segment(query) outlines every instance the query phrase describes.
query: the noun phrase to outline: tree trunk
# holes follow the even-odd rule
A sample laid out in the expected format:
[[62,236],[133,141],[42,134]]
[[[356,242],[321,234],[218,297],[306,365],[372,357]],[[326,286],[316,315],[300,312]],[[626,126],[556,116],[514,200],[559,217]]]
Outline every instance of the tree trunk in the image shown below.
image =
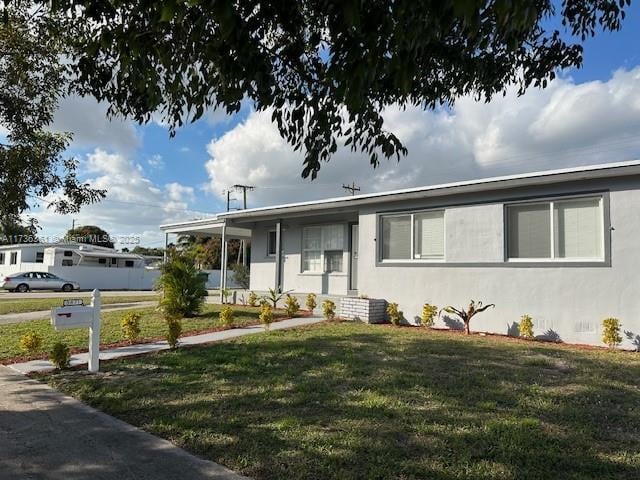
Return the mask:
[[470,321],[468,320],[464,322],[465,328],[465,334],[468,335],[470,334]]

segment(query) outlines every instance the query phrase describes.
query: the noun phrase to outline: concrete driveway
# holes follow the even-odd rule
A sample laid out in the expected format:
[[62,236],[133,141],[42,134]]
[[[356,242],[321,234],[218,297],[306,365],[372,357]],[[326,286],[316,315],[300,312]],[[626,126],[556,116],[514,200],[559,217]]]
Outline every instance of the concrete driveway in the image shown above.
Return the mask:
[[182,480],[236,480],[247,479],[217,464],[199,458],[189,454],[170,443],[89,407],[52,389],[44,384],[12,372],[8,369],[0,366],[0,480]]

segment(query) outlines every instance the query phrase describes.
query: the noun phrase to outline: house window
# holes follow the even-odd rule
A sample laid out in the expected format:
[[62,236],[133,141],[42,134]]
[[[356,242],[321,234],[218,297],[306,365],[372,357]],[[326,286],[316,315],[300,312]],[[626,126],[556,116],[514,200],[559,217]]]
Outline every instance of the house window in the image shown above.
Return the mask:
[[62,262],[62,266],[73,266],[73,261],[70,259],[63,259]]
[[106,258],[99,258],[98,261],[99,264],[106,264]]
[[134,261],[132,260],[126,260],[125,263],[125,267],[134,267]]
[[539,260],[602,260],[604,249],[604,224],[602,206],[602,199],[598,197],[554,201],[531,204],[507,205],[507,253],[510,260],[534,259]]
[[36,253],[36,258],[35,262],[38,263],[43,263],[44,261],[44,252],[39,251],[37,252]]
[[117,263],[117,258],[111,258],[111,265],[116,265]]
[[270,256],[275,256],[276,254],[276,232],[275,230],[273,231],[269,231],[268,233],[267,250],[267,255]]
[[5,253],[3,252],[1,253],[0,254],[0,264],[4,264],[5,262]]
[[73,254],[73,252],[69,250],[65,250],[67,251],[64,251],[63,255],[66,257],[71,257]]
[[17,264],[17,252],[11,252],[10,255],[10,264],[13,265]]
[[393,215],[385,215],[381,217],[381,235],[382,239],[381,256],[382,260],[400,260],[405,261],[413,259],[420,260],[444,260],[444,210],[431,211]]
[[302,270],[308,272],[339,272],[343,271],[342,258],[344,247],[344,225],[338,224],[333,225],[329,225],[305,227],[303,230],[302,253]]

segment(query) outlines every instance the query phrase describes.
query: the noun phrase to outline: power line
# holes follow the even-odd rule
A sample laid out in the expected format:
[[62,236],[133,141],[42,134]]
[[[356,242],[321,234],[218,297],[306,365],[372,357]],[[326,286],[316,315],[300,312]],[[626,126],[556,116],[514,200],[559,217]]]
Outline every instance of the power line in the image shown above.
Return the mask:
[[344,189],[350,192],[352,196],[355,196],[356,192],[362,191],[361,190],[361,188],[357,186],[356,185],[353,181],[351,185],[347,185],[343,184],[342,187]]
[[255,190],[255,186],[236,184],[232,186],[234,189],[243,191],[243,209],[247,209],[247,193],[248,189],[250,191]]

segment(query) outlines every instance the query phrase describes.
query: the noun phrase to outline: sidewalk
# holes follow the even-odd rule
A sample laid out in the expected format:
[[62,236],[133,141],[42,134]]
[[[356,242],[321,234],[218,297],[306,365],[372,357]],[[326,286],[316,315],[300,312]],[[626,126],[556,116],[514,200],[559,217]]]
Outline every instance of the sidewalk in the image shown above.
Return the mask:
[[[4,324],[21,323],[34,320],[49,319],[51,313],[51,309],[45,310],[29,312],[0,314],[0,325]],[[121,303],[105,304],[101,306],[101,311],[115,311],[149,307],[157,305],[157,301],[145,301],[141,302],[135,302]]]
[[[180,338],[180,346],[205,344],[252,334],[264,332],[265,328],[260,325],[256,325],[185,337]],[[133,345],[100,351],[100,360],[109,360],[170,349],[166,341],[151,343]],[[54,366],[48,360],[34,360],[26,362],[7,365],[15,371],[24,374],[53,370]],[[273,323],[269,329],[277,330],[309,325],[323,321],[323,318],[314,316],[288,319]],[[88,353],[83,353],[71,356],[71,366],[83,365],[88,363]]]
[[94,409],[49,387],[45,384],[25,377],[0,366],[0,461],[0,480],[85,480],[152,480],[249,480],[220,465],[194,456],[166,441]]

